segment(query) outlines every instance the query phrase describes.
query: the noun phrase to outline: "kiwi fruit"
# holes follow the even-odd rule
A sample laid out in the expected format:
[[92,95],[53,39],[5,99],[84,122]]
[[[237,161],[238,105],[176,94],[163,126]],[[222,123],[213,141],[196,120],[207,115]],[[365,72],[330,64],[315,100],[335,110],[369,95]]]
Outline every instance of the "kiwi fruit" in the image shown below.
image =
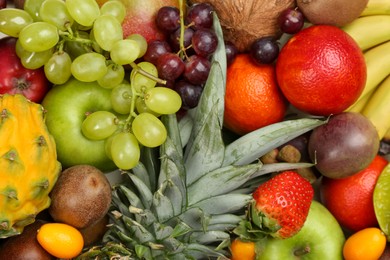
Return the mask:
[[88,165],[76,165],[64,170],[60,175],[50,194],[51,200],[51,204],[48,210],[54,221],[68,224],[79,229],[85,228],[95,223],[103,218],[107,214],[111,201],[111,185],[104,173],[94,166]]
[[35,222],[25,227],[23,231],[20,235],[13,236],[8,238],[4,240],[0,247],[0,259],[15,260],[30,260],[34,259],[45,260],[57,259],[44,250],[36,239],[37,231],[46,221],[38,219]]
[[351,22],[360,16],[360,15],[365,8],[369,0],[356,0],[352,1],[342,0],[296,0],[298,8],[301,10],[305,17],[310,23],[315,24],[321,24],[332,25],[340,27],[345,25]]

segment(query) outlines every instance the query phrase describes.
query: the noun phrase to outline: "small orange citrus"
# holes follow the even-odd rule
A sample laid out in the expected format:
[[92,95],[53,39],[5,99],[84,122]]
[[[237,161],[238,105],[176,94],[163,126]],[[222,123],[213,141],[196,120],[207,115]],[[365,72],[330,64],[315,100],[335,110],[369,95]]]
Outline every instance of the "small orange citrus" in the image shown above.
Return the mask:
[[267,125],[281,121],[283,118],[287,109],[287,102],[277,85],[274,65],[256,65],[251,59],[249,54],[242,53],[237,55],[232,64],[228,67],[227,72],[225,100],[224,126],[239,135],[245,134]]
[[291,38],[282,48],[276,63],[276,71],[278,83],[285,96],[292,105],[298,109],[304,112],[316,115],[324,115],[337,114],[343,111],[353,104],[359,97],[364,88],[367,76],[367,72],[365,60],[362,52],[357,44],[349,35],[339,28],[331,25],[314,25],[300,31]]
[[230,248],[231,254],[231,260],[254,260],[255,258],[255,243],[250,241],[244,241],[238,238],[237,238],[232,241]]
[[343,247],[343,255],[345,260],[376,260],[380,258],[385,249],[387,240],[385,235],[380,229],[375,227],[363,229],[355,233],[348,237]]
[[388,163],[386,159],[381,156],[377,155],[368,167],[353,175],[345,178],[337,179],[333,179],[323,176],[320,188],[321,199],[323,203],[343,227],[352,231],[358,231],[365,228],[378,226],[378,222],[375,214],[373,202],[373,194],[375,186],[379,176],[384,168]]
[[70,259],[78,256],[81,252],[84,246],[84,242],[83,237],[80,231],[73,227],[67,224],[59,223],[46,223],[41,226],[38,231],[37,236],[38,243],[49,253],[54,256],[58,258]]

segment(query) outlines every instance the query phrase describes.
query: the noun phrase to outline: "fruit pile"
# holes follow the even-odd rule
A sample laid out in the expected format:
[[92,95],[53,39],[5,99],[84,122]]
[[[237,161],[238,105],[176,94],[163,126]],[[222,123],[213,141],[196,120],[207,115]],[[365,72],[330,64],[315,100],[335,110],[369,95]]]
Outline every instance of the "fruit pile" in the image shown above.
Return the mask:
[[[389,241],[390,130],[388,32],[390,2],[381,0],[360,0],[351,8],[341,0],[310,2],[305,1],[255,2],[184,0],[26,0],[10,6],[0,4],[0,32],[5,35],[0,41],[1,74],[5,76],[0,82],[0,138],[5,143],[0,149],[1,180],[0,192],[0,259],[39,259],[295,259],[300,256],[321,259],[385,259]],[[248,21],[239,19],[249,13]],[[247,33],[247,38],[236,37]]]

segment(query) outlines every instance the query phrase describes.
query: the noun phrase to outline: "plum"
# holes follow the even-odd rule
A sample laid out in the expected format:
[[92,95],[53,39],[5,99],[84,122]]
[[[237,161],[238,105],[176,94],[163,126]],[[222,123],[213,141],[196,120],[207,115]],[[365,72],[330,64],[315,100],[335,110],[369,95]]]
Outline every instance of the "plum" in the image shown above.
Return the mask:
[[378,152],[380,140],[376,129],[369,119],[359,113],[351,112],[344,112],[330,117],[327,123],[314,129],[310,136],[308,146],[308,150],[310,158],[316,164],[315,166],[321,174],[330,178],[344,178],[352,175],[367,167]]

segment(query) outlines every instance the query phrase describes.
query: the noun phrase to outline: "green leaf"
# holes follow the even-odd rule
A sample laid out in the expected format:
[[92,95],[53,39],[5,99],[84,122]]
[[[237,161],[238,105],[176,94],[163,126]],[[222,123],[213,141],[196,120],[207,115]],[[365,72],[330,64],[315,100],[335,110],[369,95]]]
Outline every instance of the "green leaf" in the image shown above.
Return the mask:
[[223,160],[224,152],[224,144],[222,138],[221,130],[223,126],[224,102],[226,79],[226,55],[222,30],[217,16],[214,12],[214,28],[218,38],[218,45],[213,57],[211,67],[207,81],[205,85],[198,105],[195,110],[194,119],[194,123],[190,137],[186,146],[184,160],[185,160],[188,174],[187,178],[187,182],[191,183],[198,178],[212,169],[219,168]]
[[207,198],[219,195],[226,194],[238,188],[248,180],[249,180],[254,173],[263,166],[259,163],[257,164],[252,164],[240,166],[228,166],[221,168],[219,168],[203,176],[187,188],[188,196],[188,205],[190,206],[195,204]]
[[139,196],[145,208],[148,209],[150,208],[152,204],[153,196],[152,192],[150,191],[145,183],[143,183],[141,179],[140,179],[136,176],[132,174],[129,174],[129,176],[137,189],[139,193]]
[[326,123],[326,120],[305,118],[301,119],[291,120],[284,121],[266,126],[245,135],[239,138],[226,146],[223,165],[225,166],[233,164],[236,165],[244,165],[253,162],[268,152],[277,147],[300,135]]
[[221,130],[220,132],[221,127],[217,113],[217,109],[212,109],[201,128],[198,129],[199,132],[194,136],[194,140],[191,149],[186,151],[185,165],[187,173],[187,185],[191,185],[195,181],[207,173],[221,167],[223,161],[225,144],[224,146]]
[[173,206],[171,201],[159,191],[158,191],[154,193],[153,200],[153,206],[152,211],[155,212],[157,218],[160,223],[164,223],[165,221],[170,220],[173,216],[174,218],[174,211]]
[[193,207],[198,207],[202,209],[205,213],[211,215],[224,214],[238,211],[245,207],[249,202],[253,199],[251,195],[243,194],[236,194],[226,194],[220,195],[206,199],[194,204]]

